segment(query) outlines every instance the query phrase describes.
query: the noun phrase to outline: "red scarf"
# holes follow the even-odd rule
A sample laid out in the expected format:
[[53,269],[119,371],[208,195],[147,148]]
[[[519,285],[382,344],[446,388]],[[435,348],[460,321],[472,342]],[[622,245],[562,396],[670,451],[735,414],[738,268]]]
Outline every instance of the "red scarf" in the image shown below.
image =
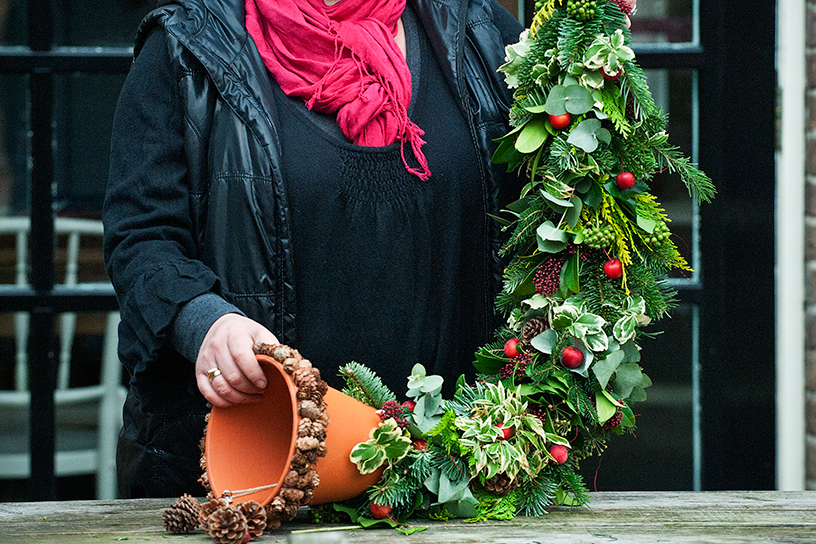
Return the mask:
[[[336,113],[338,126],[352,143],[363,146],[386,146],[400,140],[403,161],[407,169],[424,181],[430,177],[427,161],[421,150],[423,130],[408,119],[407,111],[411,98],[411,75],[404,57],[394,39],[406,0],[342,0],[329,7],[322,0],[246,0],[246,27],[256,44],[264,63],[286,94],[302,98],[310,109],[325,113]],[[419,164],[418,168],[410,167],[406,161],[404,145],[408,142]]]

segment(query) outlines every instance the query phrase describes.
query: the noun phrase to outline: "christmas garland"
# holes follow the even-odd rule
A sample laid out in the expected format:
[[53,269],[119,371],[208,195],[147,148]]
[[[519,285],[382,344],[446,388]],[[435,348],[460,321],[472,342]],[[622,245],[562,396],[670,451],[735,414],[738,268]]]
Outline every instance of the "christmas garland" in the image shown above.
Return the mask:
[[397,526],[410,516],[464,517],[474,521],[543,514],[554,505],[583,505],[589,496],[578,470],[580,460],[603,451],[612,434],[632,433],[637,422],[631,404],[645,399],[650,380],[640,366],[638,339],[644,325],[663,317],[676,304],[675,291],[666,280],[669,269],[691,270],[671,238],[667,215],[648,188],[654,174],[664,171],[677,173],[696,202],[709,202],[715,192],[712,181],[667,141],[666,119],[654,104],[642,69],[636,64],[626,20],[629,4],[589,0],[539,1],[533,23],[507,51],[506,63],[499,68],[515,95],[509,116],[512,129],[500,141],[493,160],[521,173],[526,181],[518,200],[507,206],[508,218],[497,218],[509,235],[501,253],[508,261],[496,307],[507,316],[507,325],[497,330],[494,342],[477,350],[475,365],[480,374],[476,384],[458,383],[452,400],[441,399],[442,377],[429,375],[417,364],[408,380],[407,401],[401,404],[372,371],[353,362],[340,370],[348,385],[344,392],[378,408],[384,423],[350,454],[362,474],[385,467],[382,479],[359,500],[331,505],[366,526],[382,521]]
[[[515,95],[509,115],[512,129],[500,139],[493,160],[521,173],[526,182],[518,199],[507,207],[507,217],[497,217],[509,235],[501,252],[507,263],[497,305],[508,321],[474,356],[479,379],[473,385],[459,379],[453,399],[441,398],[442,379],[416,364],[407,383],[407,401],[401,403],[372,370],[353,362],[339,369],[347,384],[343,392],[378,409],[382,423],[349,454],[362,475],[383,469],[382,478],[362,497],[311,509],[316,519],[334,519],[340,512],[363,526],[384,523],[404,529],[405,520],[413,516],[441,519],[460,516],[472,521],[541,515],[554,505],[583,505],[589,493],[578,471],[580,460],[603,451],[612,434],[632,433],[637,422],[631,404],[645,399],[650,380],[640,366],[639,337],[644,335],[643,326],[664,316],[676,303],[675,292],[666,279],[670,269],[691,270],[671,238],[668,216],[648,189],[654,174],[664,171],[677,173],[696,202],[708,202],[716,193],[710,179],[668,142],[665,118],[653,102],[643,71],[636,63],[627,26],[628,3],[590,0],[547,0],[536,3],[537,13],[518,43],[506,47],[507,62],[499,68]],[[263,508],[253,501],[232,506],[230,497],[211,497],[203,504],[187,495],[172,503],[164,515],[166,529],[183,533],[199,525],[221,544],[244,542],[290,518],[315,487],[314,477],[300,493],[296,484],[306,476],[293,471],[291,507]],[[288,371],[307,392],[324,393],[325,383],[293,350]],[[324,436],[321,426],[306,446],[309,454]]]

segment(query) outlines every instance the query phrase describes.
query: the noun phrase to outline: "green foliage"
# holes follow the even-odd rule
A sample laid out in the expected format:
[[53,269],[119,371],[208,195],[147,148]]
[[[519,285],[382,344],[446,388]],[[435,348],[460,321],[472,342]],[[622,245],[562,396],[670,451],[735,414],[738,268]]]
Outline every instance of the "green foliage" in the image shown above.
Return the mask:
[[382,408],[383,404],[388,401],[396,401],[396,396],[382,381],[372,370],[356,362],[350,362],[339,369],[338,375],[344,378],[346,385],[342,392],[356,399],[377,409]]
[[357,444],[351,451],[350,460],[355,463],[361,474],[368,474],[373,472],[385,463],[398,461],[406,456],[411,446],[411,440],[403,432],[392,417],[383,422],[376,428],[371,431],[371,438],[365,442]]

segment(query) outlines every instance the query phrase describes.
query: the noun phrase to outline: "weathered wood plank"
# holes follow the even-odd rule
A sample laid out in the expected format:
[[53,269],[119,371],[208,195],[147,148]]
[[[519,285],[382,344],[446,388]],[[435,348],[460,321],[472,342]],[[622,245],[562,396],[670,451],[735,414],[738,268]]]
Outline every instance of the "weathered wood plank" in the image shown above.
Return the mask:
[[[265,534],[258,543],[289,542],[293,544],[376,544],[393,541],[405,541],[418,544],[445,543],[557,544],[627,542],[636,544],[661,542],[684,543],[698,542],[727,543],[745,542],[816,543],[816,492],[661,492],[594,493],[589,507],[577,509],[558,508],[539,518],[520,517],[512,521],[471,524],[458,520],[443,522],[413,520],[410,526],[426,528],[407,537],[391,529],[357,530],[337,525],[313,525],[300,518],[273,533]],[[160,515],[170,500],[145,499],[138,500],[20,503],[0,503],[0,543],[79,544],[110,542],[178,542],[182,544],[209,543],[210,539],[201,532],[178,536],[164,533]]]

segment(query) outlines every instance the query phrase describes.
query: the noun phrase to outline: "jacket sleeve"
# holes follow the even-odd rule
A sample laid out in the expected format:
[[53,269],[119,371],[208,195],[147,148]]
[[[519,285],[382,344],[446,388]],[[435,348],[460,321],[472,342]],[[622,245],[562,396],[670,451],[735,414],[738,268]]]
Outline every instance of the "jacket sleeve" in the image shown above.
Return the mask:
[[132,373],[141,365],[153,360],[171,332],[173,321],[185,303],[205,293],[218,291],[219,281],[213,272],[196,258],[197,251],[191,226],[189,190],[184,148],[182,107],[163,33],[154,30],[135,60],[121,92],[114,119],[111,144],[110,171],[103,213],[105,265],[118,296],[121,314],[119,356]]

